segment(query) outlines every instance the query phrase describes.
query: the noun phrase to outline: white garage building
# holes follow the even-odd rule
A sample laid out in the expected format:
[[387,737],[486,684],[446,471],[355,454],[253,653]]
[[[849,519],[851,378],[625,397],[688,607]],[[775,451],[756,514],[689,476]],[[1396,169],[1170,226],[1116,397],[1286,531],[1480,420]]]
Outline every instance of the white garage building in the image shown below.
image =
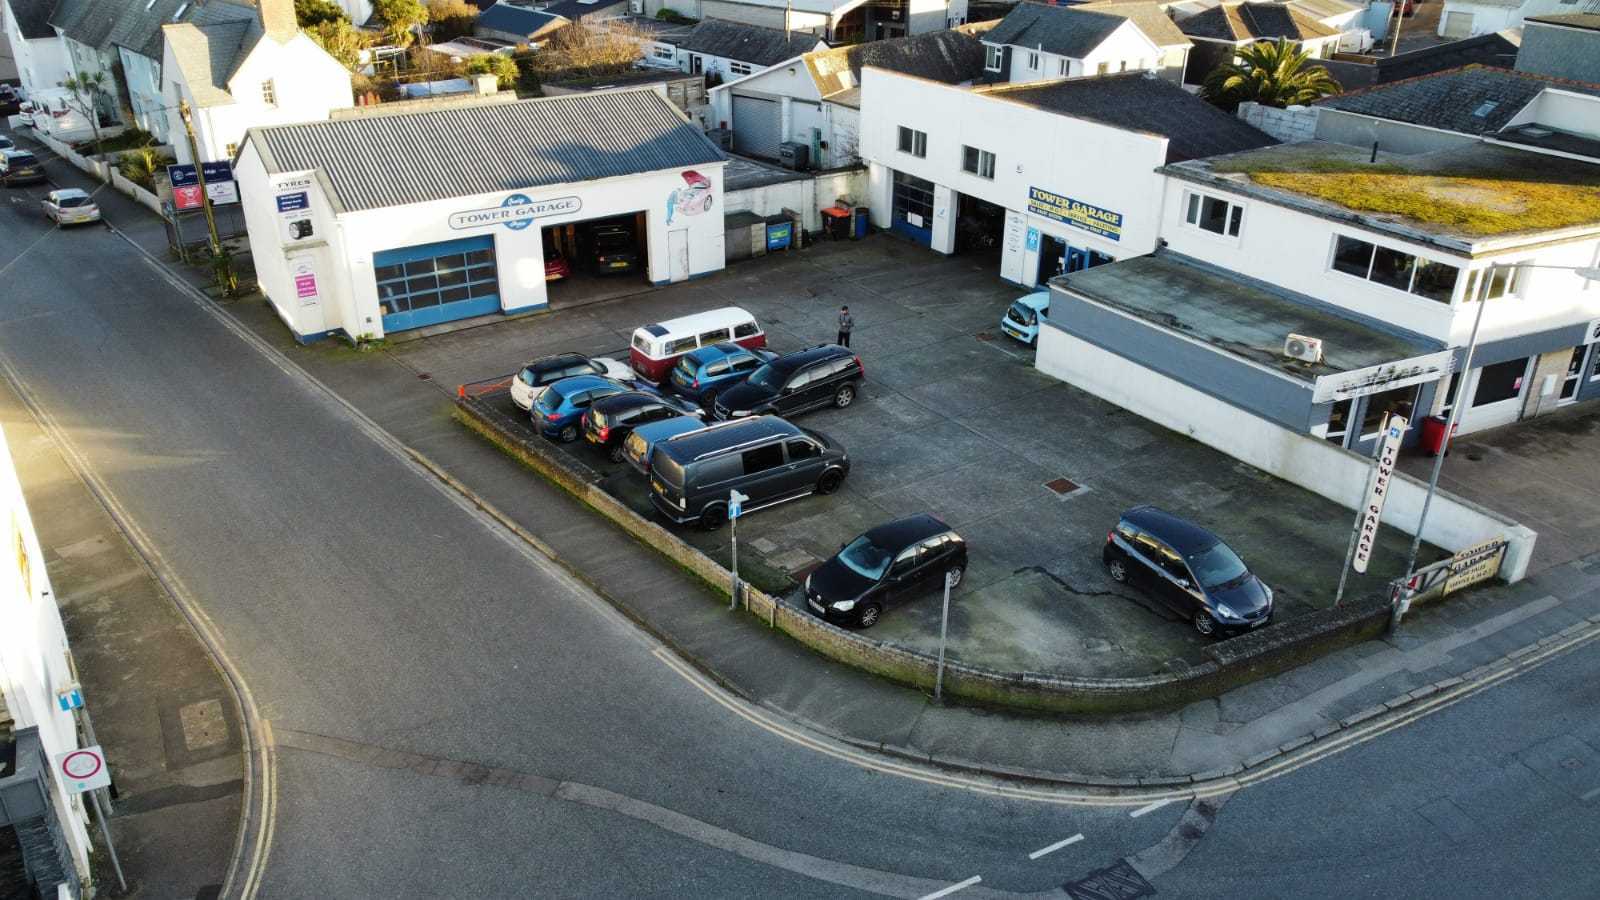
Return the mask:
[[725,157],[679,110],[653,89],[590,93],[508,103],[472,101],[423,112],[355,117],[250,130],[235,166],[260,288],[301,342],[339,333],[355,340],[495,312],[516,313],[547,305],[545,246],[565,247],[575,267],[586,224],[604,221],[632,233],[641,268],[651,283],[665,285],[724,267],[722,198]]

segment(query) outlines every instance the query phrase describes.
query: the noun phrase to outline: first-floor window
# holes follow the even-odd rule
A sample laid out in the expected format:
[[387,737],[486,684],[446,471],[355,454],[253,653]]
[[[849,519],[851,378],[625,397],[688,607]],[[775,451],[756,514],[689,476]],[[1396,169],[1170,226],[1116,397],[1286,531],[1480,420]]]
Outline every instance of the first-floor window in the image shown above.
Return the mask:
[[1397,414],[1410,420],[1417,387],[1406,387],[1367,396],[1360,433],[1363,441],[1375,438],[1380,434],[1389,414]]
[[1003,62],[1003,52],[1002,48],[993,46],[986,46],[986,60],[985,64],[986,70],[997,72],[1001,70]]
[[238,151],[238,143],[230,143],[226,145],[225,152],[228,158],[231,160],[237,157]]
[[263,102],[268,106],[277,106],[277,101],[274,81],[271,79],[261,82],[261,94]]
[[1239,236],[1242,223],[1243,206],[1214,196],[1190,192],[1187,196],[1185,221],[1191,226],[1220,235],[1235,237]]
[[898,130],[898,147],[900,151],[921,158],[926,157],[927,147],[927,136],[925,132],[919,131],[901,125]]
[[964,146],[962,167],[964,171],[988,179],[993,179],[995,171],[995,157],[993,153],[969,146]]
[[744,76],[752,73],[752,66],[746,63],[730,61],[729,66],[730,73],[736,76]]

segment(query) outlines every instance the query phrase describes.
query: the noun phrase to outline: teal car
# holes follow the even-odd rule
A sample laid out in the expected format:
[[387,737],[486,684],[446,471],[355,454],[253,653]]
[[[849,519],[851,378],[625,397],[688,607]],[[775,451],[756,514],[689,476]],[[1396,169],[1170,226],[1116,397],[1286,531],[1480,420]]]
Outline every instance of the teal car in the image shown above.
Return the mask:
[[1047,313],[1050,299],[1050,291],[1038,291],[1019,298],[1012,303],[1002,317],[1001,322],[1002,331],[1007,335],[1026,344],[1032,345],[1036,343],[1039,329],[1039,317]]

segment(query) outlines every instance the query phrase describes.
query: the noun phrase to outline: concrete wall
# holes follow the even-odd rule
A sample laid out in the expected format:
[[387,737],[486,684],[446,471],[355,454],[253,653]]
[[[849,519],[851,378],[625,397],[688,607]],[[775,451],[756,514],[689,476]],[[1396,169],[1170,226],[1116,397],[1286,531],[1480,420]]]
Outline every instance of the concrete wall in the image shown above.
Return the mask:
[[[1534,122],[1564,131],[1600,139],[1600,97],[1551,87],[1541,92],[1537,98],[1509,121],[1507,127]],[[1593,37],[1592,48],[1596,56],[1593,62],[1596,77],[1600,77],[1600,32],[1584,32]]]
[[849,197],[859,203],[865,202],[867,191],[867,171],[865,167],[822,173],[809,178],[729,192],[722,213],[747,211],[764,216],[777,215],[786,209],[801,213],[804,230],[811,232],[820,231],[822,227],[820,209],[834,204],[839,197]]
[[1382,153],[1417,154],[1463,146],[1478,142],[1475,136],[1412,125],[1407,123],[1378,119],[1319,105],[1317,109],[1315,136],[1317,139],[1354,146],[1369,147],[1376,141]]
[[1267,106],[1251,101],[1240,103],[1237,113],[1238,118],[1285,143],[1296,143],[1314,139],[1319,109],[1305,106],[1293,106],[1283,109]]
[[[1036,364],[1041,371],[1217,449],[1255,467],[1353,509],[1364,502],[1370,460],[1319,439],[1298,434],[1069,334],[1046,319],[1040,333]],[[1537,536],[1536,532],[1442,490],[1435,495],[1423,538],[1447,550],[1457,551],[1491,538],[1505,537],[1510,543],[1500,577],[1512,583],[1525,575]],[[1382,517],[1384,524],[1414,533],[1427,485],[1406,475],[1395,475]]]

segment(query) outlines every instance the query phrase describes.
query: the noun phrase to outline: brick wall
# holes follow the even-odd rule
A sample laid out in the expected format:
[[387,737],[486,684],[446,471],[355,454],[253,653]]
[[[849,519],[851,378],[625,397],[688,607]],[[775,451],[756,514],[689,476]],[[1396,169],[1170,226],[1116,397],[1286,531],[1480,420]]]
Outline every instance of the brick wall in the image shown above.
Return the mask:
[[1254,102],[1240,103],[1237,114],[1240,119],[1285,143],[1295,143],[1314,139],[1318,112],[1314,107],[1292,106],[1285,109],[1264,106]]

